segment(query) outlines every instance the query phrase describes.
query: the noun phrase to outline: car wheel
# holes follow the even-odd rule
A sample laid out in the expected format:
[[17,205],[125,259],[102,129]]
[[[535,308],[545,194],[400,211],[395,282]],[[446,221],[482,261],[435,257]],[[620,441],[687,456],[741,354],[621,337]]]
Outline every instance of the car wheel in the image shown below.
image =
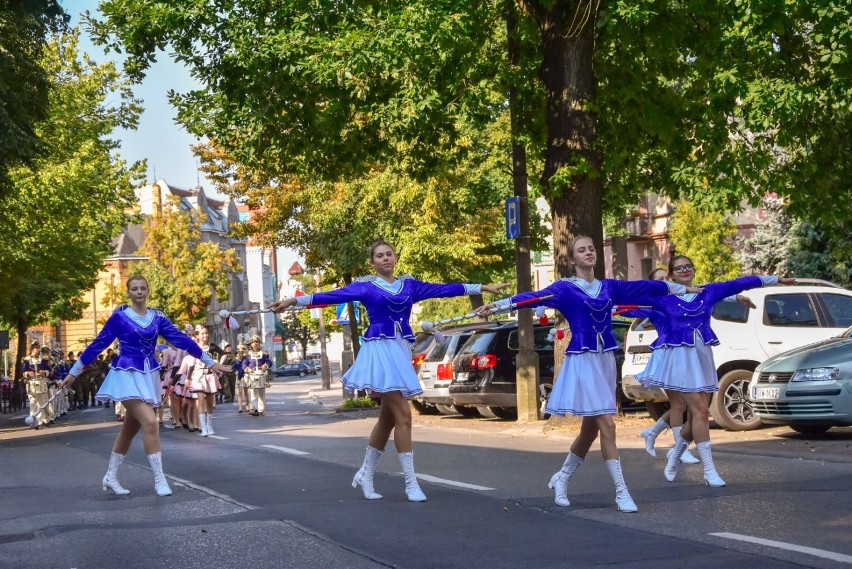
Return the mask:
[[300,377],[304,377],[306,376],[306,372],[304,371],[300,371],[299,375]]
[[460,406],[456,405],[455,407],[458,413],[464,417],[470,418],[479,417],[481,416],[477,408],[473,407]]
[[823,434],[831,428],[831,425],[823,425],[815,424],[817,425],[807,424],[796,424],[794,425],[790,425],[790,428],[798,433],[806,435],[816,435]]
[[419,401],[415,399],[411,399],[411,404],[417,413],[421,415],[434,415],[439,414],[439,410],[435,406]]
[[487,408],[492,414],[501,419],[506,420],[517,420],[518,414],[516,408],[497,407],[493,406]]
[[443,415],[455,415],[459,414],[455,407],[453,405],[437,404],[435,406],[439,413]]
[[715,422],[724,429],[734,431],[744,431],[757,429],[762,425],[762,421],[755,413],[748,394],[749,383],[753,372],[746,370],[734,370],[727,373],[720,379],[718,392],[714,394],[710,404],[710,412]]
[[489,407],[485,406],[478,406],[476,409],[481,416],[485,418],[497,419],[499,417],[491,411]]
[[666,412],[670,409],[670,404],[667,402],[651,402],[649,401],[645,403],[647,411],[652,419],[657,420]]
[[540,399],[540,416],[545,420],[549,419],[551,415],[546,412],[547,403],[552,389],[552,384],[547,383],[539,385]]

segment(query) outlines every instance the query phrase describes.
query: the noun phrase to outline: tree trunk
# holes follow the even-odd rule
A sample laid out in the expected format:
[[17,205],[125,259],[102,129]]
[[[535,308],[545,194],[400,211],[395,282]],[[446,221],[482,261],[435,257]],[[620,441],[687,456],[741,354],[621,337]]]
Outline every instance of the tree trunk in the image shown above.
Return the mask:
[[542,37],[543,59],[541,78],[546,88],[547,142],[542,181],[551,208],[556,272],[559,277],[571,274],[568,246],[575,236],[581,234],[592,238],[599,253],[595,272],[598,277],[604,276],[602,212],[603,185],[600,174],[601,158],[594,145],[597,134],[597,117],[586,105],[596,97],[596,82],[593,65],[594,35],[597,3],[581,0],[576,2],[559,0],[545,11],[539,2],[528,3],[538,21]]
[[13,379],[17,381],[22,381],[22,359],[30,354],[28,343],[29,338],[26,333],[28,326],[28,322],[23,316],[19,316],[16,324],[17,338],[17,357],[14,363]]

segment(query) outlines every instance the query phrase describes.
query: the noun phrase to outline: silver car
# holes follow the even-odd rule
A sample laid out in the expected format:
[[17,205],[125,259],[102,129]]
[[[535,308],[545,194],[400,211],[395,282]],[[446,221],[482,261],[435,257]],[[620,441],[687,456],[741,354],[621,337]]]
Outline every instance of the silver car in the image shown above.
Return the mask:
[[852,326],[840,335],[775,355],[758,366],[754,373],[749,386],[749,393],[755,413],[766,424],[788,425],[795,431],[806,434],[820,434],[835,426],[852,425]]
[[442,414],[459,414],[478,417],[479,413],[475,408],[462,408],[454,407],[449,397],[449,388],[454,376],[452,361],[455,355],[471,335],[476,331],[495,327],[502,322],[490,321],[463,324],[442,328],[441,332],[444,337],[442,342],[433,341],[426,352],[417,369],[418,376],[423,394],[413,399],[413,405],[419,413],[426,414],[438,412]]

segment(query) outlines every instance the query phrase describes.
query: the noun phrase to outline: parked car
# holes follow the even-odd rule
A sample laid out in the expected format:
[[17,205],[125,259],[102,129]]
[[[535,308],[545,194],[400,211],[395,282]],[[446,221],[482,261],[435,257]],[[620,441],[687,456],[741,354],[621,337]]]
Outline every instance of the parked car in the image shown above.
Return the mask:
[[[449,388],[450,399],[455,407],[477,407],[483,415],[511,419],[517,418],[517,392],[515,359],[519,350],[518,323],[513,321],[504,323],[496,328],[474,332],[452,360],[454,376]],[[534,325],[534,348],[539,357],[539,390],[547,394],[552,387],[554,375],[554,346],[547,338],[551,326]]]
[[764,423],[790,426],[793,430],[805,434],[820,434],[835,426],[852,426],[852,326],[843,333],[837,336],[778,354],[761,363],[754,372],[749,387],[749,392],[755,413]]
[[[764,287],[743,292],[758,308],[752,309],[738,302],[720,302],[714,307],[711,324],[721,343],[712,348],[719,381],[719,391],[711,399],[710,411],[714,421],[727,430],[751,430],[759,427],[763,421],[754,412],[749,390],[749,383],[757,366],[768,358],[784,351],[839,334],[852,324],[852,291],[821,281],[799,279],[800,284],[793,286]],[[636,401],[645,403],[652,417],[657,418],[668,408],[667,398],[663,390],[654,388],[643,388],[634,377],[643,370],[651,354],[650,344],[658,336],[653,326],[647,319],[635,319],[626,337],[626,357],[622,370],[622,385],[625,395]]]
[[320,373],[321,369],[321,364],[320,360],[305,359],[298,362],[307,366],[310,374],[315,374]]
[[415,340],[412,346],[412,364],[415,370],[415,374],[419,372],[420,366],[425,358],[428,351],[434,340],[434,333],[432,332],[421,331],[415,334]]
[[273,375],[276,378],[288,376],[295,376],[304,377],[314,372],[304,363],[288,363],[280,366],[274,370]]
[[502,323],[498,321],[488,321],[455,325],[440,329],[444,340],[440,342],[433,340],[419,367],[418,376],[423,394],[411,400],[413,407],[421,414],[439,413],[446,414],[461,414],[467,416],[476,416],[480,413],[474,408],[457,407],[453,405],[449,395],[449,388],[454,375],[452,361],[456,353],[474,332],[497,327]]

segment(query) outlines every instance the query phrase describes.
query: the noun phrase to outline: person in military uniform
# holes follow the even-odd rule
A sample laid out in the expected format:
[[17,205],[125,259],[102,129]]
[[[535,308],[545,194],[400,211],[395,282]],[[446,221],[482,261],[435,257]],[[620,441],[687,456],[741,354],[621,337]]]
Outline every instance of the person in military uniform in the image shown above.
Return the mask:
[[47,376],[49,372],[49,363],[42,360],[39,342],[35,341],[30,344],[30,355],[22,359],[22,368],[28,396],[30,415],[36,417],[32,428],[37,430],[48,424],[49,420],[48,410],[46,404],[49,397]]
[[237,348],[237,352],[234,364],[234,369],[236,376],[236,384],[235,389],[238,408],[238,413],[242,413],[244,403],[247,412],[251,412],[248,387],[248,378],[245,374],[242,363],[248,348],[244,344],[240,343]]
[[242,361],[242,367],[245,373],[245,377],[249,379],[249,389],[251,396],[250,403],[253,410],[249,413],[253,416],[264,416],[265,404],[266,385],[268,377],[268,370],[272,367],[272,363],[270,359],[261,349],[261,338],[257,335],[253,335],[250,340],[250,347],[246,355]]

